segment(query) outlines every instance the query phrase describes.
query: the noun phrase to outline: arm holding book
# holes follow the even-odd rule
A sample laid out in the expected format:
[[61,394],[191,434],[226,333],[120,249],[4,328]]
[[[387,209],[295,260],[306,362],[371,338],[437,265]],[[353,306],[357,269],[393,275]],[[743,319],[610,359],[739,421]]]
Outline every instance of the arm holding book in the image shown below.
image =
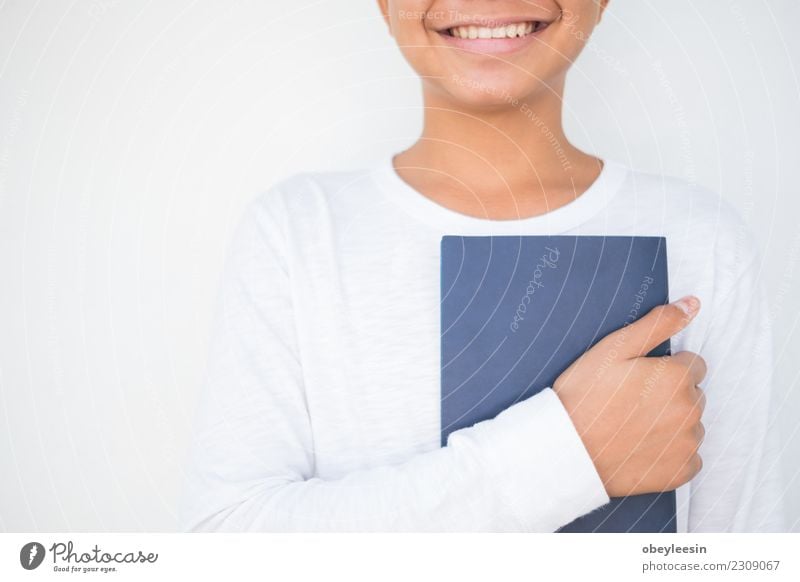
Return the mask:
[[[496,417],[451,434],[447,446],[410,457],[405,462],[356,470],[336,479],[321,479],[315,471],[315,447],[294,323],[286,245],[276,218],[257,204],[249,209],[237,230],[223,276],[211,345],[209,366],[197,422],[182,518],[182,528],[197,531],[553,531],[607,502],[620,485],[636,480],[641,464],[628,462],[625,448],[612,448],[593,461],[599,444],[618,419],[616,408],[598,403],[596,422],[584,423],[566,394],[589,390],[563,381],[557,386],[561,398],[550,388],[504,411]],[[625,328],[638,337],[658,336],[659,343],[678,330],[671,317],[643,319]],[[687,445],[648,435],[646,439],[653,456],[680,457]],[[659,472],[646,482],[651,490],[666,489],[691,475],[695,465],[688,470]],[[617,374],[630,398],[636,398],[640,376]],[[623,424],[620,438],[628,443],[642,438],[641,427]],[[659,417],[651,412],[662,436],[676,419]],[[610,388],[601,396],[614,405],[620,401]],[[640,402],[647,410],[661,405],[659,398]]]
[[[277,220],[261,205],[250,206],[234,236],[221,283],[207,373],[197,418],[181,524],[184,530],[205,531],[551,531],[609,501],[606,492],[583,445],[558,398],[550,389],[501,413],[498,417],[452,434],[448,446],[413,456],[403,463],[359,469],[337,479],[323,479],[315,474],[315,446],[295,331],[284,240]],[[386,417],[391,417],[391,402],[387,401]]]

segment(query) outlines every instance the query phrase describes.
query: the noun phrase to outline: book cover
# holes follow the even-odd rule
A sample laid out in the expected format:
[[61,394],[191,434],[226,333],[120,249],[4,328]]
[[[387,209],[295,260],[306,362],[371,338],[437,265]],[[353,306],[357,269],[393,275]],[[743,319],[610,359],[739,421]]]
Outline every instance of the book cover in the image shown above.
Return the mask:
[[[608,334],[638,319],[652,308],[668,302],[666,239],[657,237],[594,236],[444,236],[441,243],[441,440],[444,447],[451,432],[494,417],[506,408],[552,386],[557,377],[584,352]],[[563,527],[560,532],[676,532],[675,493],[671,492],[615,498],[607,505]],[[656,356],[670,353],[668,340],[647,355]]]

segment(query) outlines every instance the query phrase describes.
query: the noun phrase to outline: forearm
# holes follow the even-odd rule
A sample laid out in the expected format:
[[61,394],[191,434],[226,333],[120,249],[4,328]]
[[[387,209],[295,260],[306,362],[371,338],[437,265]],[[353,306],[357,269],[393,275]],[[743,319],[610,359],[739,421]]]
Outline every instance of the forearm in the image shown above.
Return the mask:
[[359,470],[334,481],[277,472],[257,480],[238,482],[235,474],[226,475],[222,484],[213,459],[203,455],[192,476],[193,494],[183,528],[200,531],[552,531],[609,501],[605,490],[568,416],[551,390],[546,391],[503,412],[498,417],[452,434],[448,446],[415,456],[401,464]]

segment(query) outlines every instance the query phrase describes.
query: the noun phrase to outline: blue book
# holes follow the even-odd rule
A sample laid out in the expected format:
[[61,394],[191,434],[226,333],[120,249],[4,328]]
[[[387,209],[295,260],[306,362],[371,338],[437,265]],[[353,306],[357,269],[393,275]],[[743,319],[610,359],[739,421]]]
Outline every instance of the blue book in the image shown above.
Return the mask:
[[[451,432],[493,417],[510,406],[552,386],[559,375],[583,353],[608,334],[638,319],[654,307],[668,302],[666,240],[660,237],[582,236],[444,236],[441,243],[441,442],[444,447]],[[559,532],[676,532],[675,491],[619,498],[561,528]],[[669,354],[669,340],[647,355],[654,356]]]

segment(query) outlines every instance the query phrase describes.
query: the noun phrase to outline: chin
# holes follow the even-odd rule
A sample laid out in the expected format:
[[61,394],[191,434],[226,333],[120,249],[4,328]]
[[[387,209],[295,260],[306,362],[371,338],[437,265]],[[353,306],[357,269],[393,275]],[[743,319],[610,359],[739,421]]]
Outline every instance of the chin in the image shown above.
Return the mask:
[[464,76],[453,74],[447,77],[448,81],[441,89],[452,100],[464,107],[494,109],[520,107],[538,94],[542,94],[550,91],[546,83],[537,80],[531,76],[521,79],[518,72],[514,76],[506,74],[485,76],[478,75]]

